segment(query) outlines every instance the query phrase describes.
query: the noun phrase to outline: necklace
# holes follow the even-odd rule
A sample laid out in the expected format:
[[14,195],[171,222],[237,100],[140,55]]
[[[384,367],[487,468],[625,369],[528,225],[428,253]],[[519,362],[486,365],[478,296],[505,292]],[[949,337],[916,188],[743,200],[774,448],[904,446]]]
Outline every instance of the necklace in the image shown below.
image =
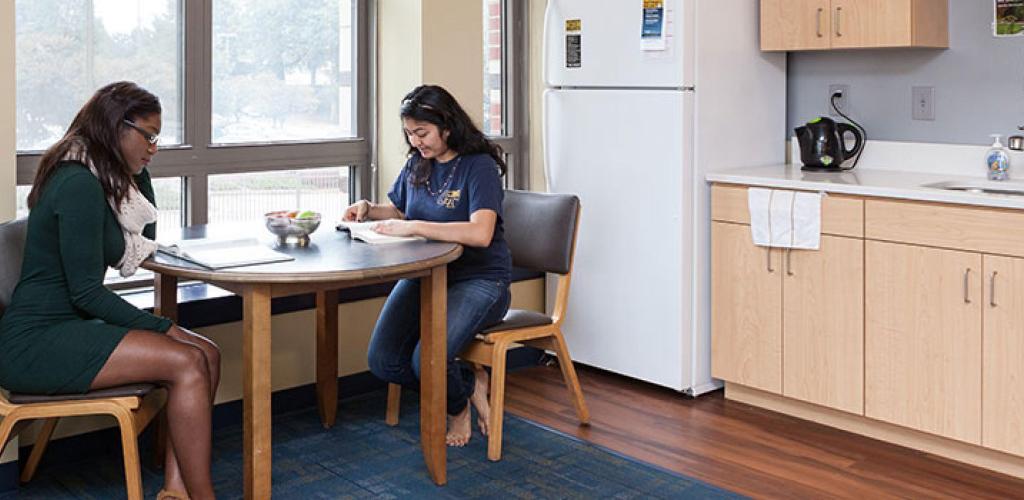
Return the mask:
[[461,161],[461,155],[456,158],[455,162],[446,179],[439,189],[436,192],[431,189],[429,176],[425,183],[425,187],[429,196],[437,199],[438,204],[443,204],[443,200],[442,195],[447,191],[450,186],[458,166]]

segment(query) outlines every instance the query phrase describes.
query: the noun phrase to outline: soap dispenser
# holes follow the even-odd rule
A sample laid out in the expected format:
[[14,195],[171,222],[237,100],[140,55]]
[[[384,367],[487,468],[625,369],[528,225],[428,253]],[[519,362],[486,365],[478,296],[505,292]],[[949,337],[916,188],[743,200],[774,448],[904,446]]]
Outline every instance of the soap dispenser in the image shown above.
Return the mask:
[[986,161],[988,172],[988,179],[998,181],[1007,180],[1009,177],[1009,153],[1003,146],[1000,140],[1001,134],[992,134],[994,141],[991,148],[986,152]]

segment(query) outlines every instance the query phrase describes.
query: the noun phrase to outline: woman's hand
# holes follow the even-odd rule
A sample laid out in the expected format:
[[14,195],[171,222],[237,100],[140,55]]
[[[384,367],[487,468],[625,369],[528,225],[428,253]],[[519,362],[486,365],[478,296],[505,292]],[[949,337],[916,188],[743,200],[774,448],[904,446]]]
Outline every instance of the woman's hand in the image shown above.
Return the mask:
[[392,219],[383,221],[373,226],[373,230],[381,234],[396,236],[417,236],[417,222],[414,221]]
[[343,215],[343,220],[348,221],[354,221],[361,222],[367,218],[371,208],[371,203],[367,200],[360,200],[347,207]]

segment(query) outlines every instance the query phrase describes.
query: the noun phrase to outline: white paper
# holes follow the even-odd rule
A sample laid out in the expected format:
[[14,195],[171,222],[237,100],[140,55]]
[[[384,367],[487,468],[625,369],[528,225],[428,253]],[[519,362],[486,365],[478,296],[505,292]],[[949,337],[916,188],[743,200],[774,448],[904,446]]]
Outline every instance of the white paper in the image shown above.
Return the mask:
[[210,269],[220,269],[294,260],[291,256],[271,249],[254,238],[230,239],[204,239],[182,240],[168,244],[158,243],[158,251],[165,254],[200,265]]
[[373,227],[382,221],[369,221],[363,222],[345,221],[341,221],[336,225],[339,230],[349,231],[352,238],[362,241],[369,244],[386,244],[407,242],[414,241],[425,241],[425,238],[418,236],[401,236],[387,235],[376,232]]
[[643,0],[643,9],[641,35],[641,50],[648,51],[663,51],[667,49],[666,36],[666,26],[667,24],[665,3],[664,0]]

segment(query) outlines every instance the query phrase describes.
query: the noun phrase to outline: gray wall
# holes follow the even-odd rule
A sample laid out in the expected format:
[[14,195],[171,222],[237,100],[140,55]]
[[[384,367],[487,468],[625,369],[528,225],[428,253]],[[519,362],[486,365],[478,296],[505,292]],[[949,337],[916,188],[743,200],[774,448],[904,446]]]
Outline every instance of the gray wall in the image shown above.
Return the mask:
[[[989,134],[1000,133],[1006,136],[1024,124],[1024,37],[992,37],[993,0],[950,0],[950,48],[945,50],[931,49],[874,49],[843,51],[797,52],[789,53],[787,123],[790,136],[794,127],[816,116],[828,116],[828,84],[850,84],[847,113],[865,127],[870,139],[884,140],[970,144],[991,144]],[[935,121],[915,121],[911,119],[911,86],[933,86],[935,90]]]

